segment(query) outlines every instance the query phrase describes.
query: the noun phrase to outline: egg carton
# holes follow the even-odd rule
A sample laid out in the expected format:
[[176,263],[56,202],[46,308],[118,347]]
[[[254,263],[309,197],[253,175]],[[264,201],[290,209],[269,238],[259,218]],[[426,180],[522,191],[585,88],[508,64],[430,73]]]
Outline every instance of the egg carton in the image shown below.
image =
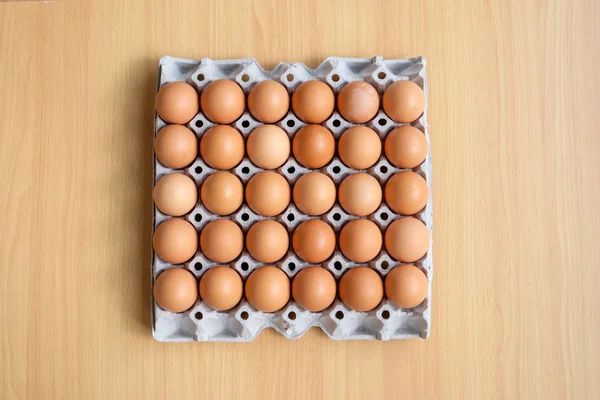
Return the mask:
[[[291,299],[284,308],[274,313],[263,313],[253,308],[244,297],[234,309],[224,312],[215,311],[199,300],[187,312],[175,313],[163,311],[152,298],[152,326],[155,339],[168,342],[197,341],[245,342],[255,339],[264,328],[272,328],[289,339],[299,338],[313,326],[319,326],[330,338],[338,340],[373,339],[380,340],[429,337],[431,312],[431,287],[433,272],[431,240],[427,254],[415,264],[427,275],[429,288],[427,297],[418,307],[410,309],[399,308],[385,298],[373,311],[357,312],[346,307],[337,297],[332,305],[322,312],[315,313],[304,310]],[[301,63],[280,63],[271,71],[264,70],[255,59],[217,60],[206,58],[196,61],[165,56],[159,62],[157,89],[172,81],[187,81],[200,92],[210,82],[219,79],[229,79],[238,83],[247,95],[252,87],[261,80],[272,79],[283,84],[291,94],[296,87],[307,80],[318,79],[328,84],[336,94],[349,82],[363,80],[373,85],[381,96],[386,88],[396,80],[411,80],[423,88],[426,100],[425,112],[413,125],[425,134],[429,147],[425,162],[413,170],[425,178],[429,187],[429,197],[426,207],[414,216],[422,221],[432,234],[432,197],[431,156],[427,123],[427,86],[424,57],[385,60],[381,57],[367,58],[351,58],[329,57],[314,70]],[[306,216],[291,203],[284,212],[275,217],[269,218],[257,215],[245,204],[231,216],[221,217],[211,213],[199,202],[191,212],[182,217],[194,225],[199,232],[208,222],[220,218],[231,219],[239,225],[245,234],[251,225],[262,219],[274,219],[283,224],[291,235],[296,226],[307,219],[319,218],[329,223],[337,234],[345,223],[358,217],[349,214],[336,202],[330,211],[319,217]],[[155,159],[154,183],[165,174],[180,172],[189,176],[200,186],[207,177],[216,171],[199,158],[186,169],[176,170],[165,167]],[[334,254],[320,265],[329,270],[338,282],[345,271],[360,264],[349,261],[336,246]],[[239,273],[244,281],[252,271],[265,264],[253,259],[244,247],[242,254],[229,265]],[[328,175],[337,185],[348,175],[359,171],[345,167],[336,153],[332,161],[319,170]],[[403,170],[391,165],[383,154],[378,162],[366,172],[377,178],[382,185],[394,174]],[[199,279],[207,270],[219,264],[207,259],[198,248],[197,254],[183,265]],[[291,249],[277,264],[292,279],[300,270],[311,265],[297,257]],[[393,259],[384,248],[375,259],[365,264],[377,271],[383,278],[392,268],[403,263]],[[288,161],[276,171],[285,177],[291,185],[301,176],[311,171],[301,165],[290,155]],[[386,206],[385,199],[379,208],[367,218],[377,224],[383,232],[392,221],[402,217]],[[375,130],[383,140],[388,132],[401,124],[394,122],[380,109],[377,115],[366,125]],[[329,129],[337,140],[344,131],[356,125],[344,120],[336,110],[322,125]],[[257,127],[263,125],[246,110],[240,118],[232,124],[245,138]],[[230,171],[244,183],[260,171],[246,156],[241,163]],[[277,124],[291,137],[305,125],[291,110]],[[214,125],[200,111],[187,125],[199,138]],[[166,263],[153,253],[152,258],[152,285],[160,272],[169,268],[182,266]],[[154,206],[154,227],[170,217],[162,213]],[[166,123],[155,113],[154,136]]]

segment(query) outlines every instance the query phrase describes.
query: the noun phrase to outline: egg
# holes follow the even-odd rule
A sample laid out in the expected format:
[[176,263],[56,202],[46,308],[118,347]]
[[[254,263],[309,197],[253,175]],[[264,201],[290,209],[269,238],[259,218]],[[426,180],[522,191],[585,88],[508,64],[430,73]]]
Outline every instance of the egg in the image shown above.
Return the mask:
[[385,91],[383,95],[382,102],[384,112],[394,121],[400,123],[409,123],[414,121],[419,118],[424,111],[425,105],[425,98],[423,90],[415,83],[407,80],[400,80],[391,84]]
[[332,227],[324,221],[317,219],[312,219],[303,222],[294,231],[292,238],[292,244],[295,254],[303,260],[312,264],[321,263],[331,256],[335,250],[336,240],[335,234]]
[[415,214],[424,208],[428,200],[429,191],[427,183],[419,174],[411,171],[405,171],[394,174],[386,183],[384,193],[386,203],[394,212],[405,215],[411,215]]
[[187,310],[195,304],[198,296],[198,289],[195,277],[190,271],[182,268],[170,268],[159,274],[155,280],[153,290],[155,302],[163,309],[170,312],[179,313]]
[[279,167],[286,162],[290,154],[290,139],[283,129],[275,125],[269,125],[267,124],[254,129],[248,138],[247,145],[248,156],[253,163],[260,168],[267,169],[274,169]]
[[211,212],[222,216],[231,214],[239,208],[243,202],[244,192],[242,182],[234,175],[228,172],[217,172],[208,176],[201,186],[201,200],[205,207]]
[[286,209],[290,202],[290,186],[284,177],[272,171],[264,171],[253,176],[246,185],[246,200],[248,205],[252,210],[260,215],[270,217],[280,214]]
[[417,267],[412,264],[404,264],[396,267],[391,270],[386,277],[385,282],[385,293],[387,298],[398,307],[403,308],[414,308],[421,304],[427,296],[428,288],[428,280],[424,273]]
[[191,178],[184,174],[178,173],[173,173],[162,176],[156,183],[153,192],[153,196],[154,202],[157,208],[166,215],[177,216],[181,216],[187,213],[193,209],[197,201],[198,190],[195,183]]
[[330,210],[334,204],[336,199],[336,188],[334,182],[326,175],[320,172],[311,172],[300,177],[296,182],[293,188],[293,199],[296,206],[299,210],[308,215],[318,216],[323,214]]
[[370,268],[366,267],[354,267],[345,273],[340,280],[339,287],[339,295],[341,300],[346,306],[355,311],[362,312],[369,311],[377,307],[383,298],[384,291],[382,279],[377,272]]
[[192,224],[184,220],[177,218],[173,218],[164,221],[156,227],[153,237],[153,247],[157,256],[167,263],[177,264],[181,264],[192,258],[196,253],[198,246],[198,235]]
[[375,131],[365,126],[356,126],[345,131],[340,138],[338,144],[338,153],[343,163],[349,167],[355,169],[365,169],[370,167],[378,161],[381,154],[382,147],[380,138]]
[[200,153],[205,162],[210,166],[216,169],[225,170],[232,169],[242,161],[245,152],[244,145],[244,140],[242,136],[237,130],[230,126],[226,125],[218,125],[209,129],[202,137],[200,143]]
[[350,175],[343,180],[339,186],[338,193],[339,202],[343,209],[349,213],[356,216],[365,216],[371,214],[378,208],[381,203],[382,197],[382,191],[379,182],[372,176],[365,173],[356,173]]
[[162,120],[168,123],[179,124],[186,124],[199,112],[198,99],[198,94],[194,88],[185,82],[171,82],[161,87],[157,93],[155,105],[157,113]]
[[366,219],[357,219],[349,222],[344,225],[340,233],[339,240],[340,249],[344,255],[351,261],[359,263],[364,263],[370,261],[378,255],[382,247],[383,240],[381,231],[377,225],[371,221]]
[[340,113],[343,118],[353,123],[365,123],[371,120],[377,113],[379,109],[379,96],[376,89],[368,83],[363,81],[356,81],[348,84],[342,88],[338,95],[337,102],[337,106]]
[[318,312],[322,311],[331,305],[335,299],[336,295],[336,282],[332,274],[325,269],[319,266],[310,266],[301,270],[295,277],[292,283],[292,296],[295,302],[301,307],[311,312]]
[[427,253],[430,241],[430,237],[428,229],[422,222],[415,218],[411,217],[405,217],[393,221],[386,230],[384,239],[386,248],[388,252],[393,258],[402,262],[413,262],[418,260]]
[[397,127],[388,134],[385,140],[384,147],[385,154],[388,160],[394,165],[400,168],[414,168],[423,163],[427,155],[428,149],[428,144],[424,134],[418,129],[409,125]]
[[225,311],[231,309],[240,302],[243,292],[243,283],[239,274],[232,268],[225,266],[217,266],[208,270],[202,275],[199,286],[199,292],[201,300],[209,307],[218,311]]
[[251,306],[260,311],[270,313],[277,311],[284,307],[287,303],[290,297],[290,282],[288,277],[281,269],[271,266],[263,266],[252,272],[246,281],[245,287],[246,297]]
[[191,164],[196,158],[198,151],[198,142],[194,133],[189,129],[181,125],[172,124],[164,127],[157,133],[154,145],[154,149],[156,157],[160,163],[169,168],[177,169],[181,169]]
[[292,145],[292,149],[294,156],[299,163],[308,168],[314,169],[323,167],[332,160],[335,150],[335,140],[331,132],[323,126],[314,124],[305,126],[298,131],[294,136]]
[[303,83],[297,87],[292,96],[292,108],[297,117],[303,121],[310,124],[318,124],[323,122],[333,113],[335,101],[333,92],[327,84],[317,80],[311,80]]
[[241,87],[233,81],[225,79],[221,79],[209,83],[203,90],[200,97],[200,102],[201,108],[205,116],[211,121],[218,124],[230,124],[237,120],[243,113],[245,108],[245,96]]
[[281,84],[273,80],[265,80],[255,85],[251,90],[248,96],[248,107],[251,114],[260,121],[266,123],[275,123],[285,116],[289,109],[290,97],[285,87]]
[[257,261],[267,263],[272,263],[277,261],[284,257],[288,250],[289,246],[289,238],[288,233],[285,227],[279,223],[273,220],[261,220],[252,225],[248,231],[246,237],[246,247],[251,256]]
[[211,260],[220,263],[229,263],[238,257],[242,252],[244,241],[242,230],[235,222],[227,219],[219,219],[209,222],[202,230],[200,236],[200,247],[203,254]]

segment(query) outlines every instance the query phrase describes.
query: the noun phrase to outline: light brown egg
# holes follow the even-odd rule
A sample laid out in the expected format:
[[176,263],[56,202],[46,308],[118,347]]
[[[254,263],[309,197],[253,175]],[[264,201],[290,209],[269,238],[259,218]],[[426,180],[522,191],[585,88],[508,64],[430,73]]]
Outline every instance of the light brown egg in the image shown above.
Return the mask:
[[302,222],[295,230],[292,237],[292,243],[293,249],[297,256],[306,261],[313,264],[320,263],[324,261],[332,255],[335,249],[336,241],[335,233],[330,225],[323,221],[318,219],[312,219]]
[[382,145],[381,140],[377,133],[373,130],[365,126],[356,126],[345,131],[340,138],[338,144],[338,153],[343,163],[349,167],[355,169],[365,169],[370,167],[378,161],[381,154]]
[[260,311],[268,313],[278,311],[286,305],[290,297],[290,282],[288,277],[281,269],[271,266],[265,266],[259,268],[251,273],[246,281],[245,288],[246,297],[251,306]]
[[424,208],[428,200],[429,191],[427,183],[419,174],[411,171],[402,171],[392,176],[387,182],[385,186],[385,201],[390,208],[397,213],[405,215],[411,215],[415,214]]
[[378,208],[381,203],[382,197],[382,191],[379,182],[372,176],[365,173],[356,173],[350,175],[343,180],[339,186],[338,191],[338,197],[340,204],[344,210],[353,215],[360,216],[365,216],[371,214]]
[[217,172],[208,176],[201,186],[201,200],[205,207],[210,211],[218,215],[229,215],[238,209],[241,205],[243,201],[244,193],[242,182],[234,175],[228,172]]
[[418,119],[423,112],[425,107],[425,98],[423,90],[415,83],[407,80],[399,80],[390,85],[384,92],[382,100],[383,108],[386,114],[393,120],[400,123],[409,123]]
[[200,98],[201,108],[206,117],[211,121],[218,124],[230,124],[237,120],[243,114],[245,107],[245,96],[243,91],[239,85],[233,81],[226,79],[221,79],[209,83],[203,90]]
[[246,200],[248,205],[252,210],[260,215],[270,217],[280,214],[286,209],[290,202],[290,186],[283,176],[271,171],[264,171],[253,176],[246,185]]
[[195,277],[190,271],[182,268],[170,268],[159,274],[154,283],[154,287],[153,292],[156,303],[164,310],[177,313],[185,311],[192,307],[195,303],[198,297],[198,289]]
[[211,260],[220,263],[229,263],[238,257],[242,251],[244,242],[243,234],[241,228],[233,221],[226,219],[217,219],[207,224],[201,232],[200,239],[200,245],[202,253]]
[[272,263],[277,261],[284,257],[288,250],[289,246],[289,236],[285,227],[279,223],[273,220],[263,220],[257,222],[251,226],[246,235],[246,247],[251,256],[258,261],[266,263]]
[[292,146],[294,156],[298,162],[308,168],[314,169],[323,167],[330,162],[334,155],[335,149],[335,139],[329,130],[322,126],[314,125],[308,125],[300,129],[294,136]]
[[192,258],[196,253],[198,246],[198,235],[192,224],[184,220],[177,218],[171,218],[159,224],[156,228],[153,237],[153,247],[157,256],[166,262],[174,264],[181,264]]
[[352,261],[359,263],[364,263],[370,261],[378,255],[382,247],[383,240],[381,231],[377,225],[371,221],[366,219],[357,219],[351,221],[344,225],[340,233],[339,240],[340,249],[345,256]]
[[414,168],[423,163],[427,155],[428,149],[428,144],[424,134],[418,129],[412,126],[400,126],[391,131],[387,136],[385,140],[384,147],[386,157],[391,163],[400,168]]
[[421,304],[427,295],[428,289],[428,280],[424,273],[417,267],[412,264],[404,264],[396,267],[391,270],[386,277],[385,282],[385,293],[387,298],[398,307],[405,308],[414,308]]
[[355,311],[362,312],[370,311],[379,305],[383,297],[384,290],[382,280],[378,273],[372,269],[367,267],[354,267],[345,273],[340,280],[339,287],[339,295],[341,300],[346,306]]
[[199,112],[198,101],[198,94],[194,88],[185,82],[171,82],[161,87],[157,93],[155,105],[157,113],[162,120],[168,123],[179,124],[185,124],[191,120]]
[[201,137],[200,146],[200,152],[202,157],[207,164],[216,169],[225,170],[232,169],[241,162],[244,156],[244,140],[242,136],[237,130],[230,126],[226,125],[218,125],[211,128]]
[[405,217],[393,221],[386,230],[384,239],[386,248],[389,254],[395,259],[404,262],[413,262],[418,260],[427,253],[430,241],[430,236],[427,227],[420,221],[412,217]]
[[180,169],[190,165],[196,158],[198,151],[198,142],[194,133],[185,126],[173,124],[174,125],[167,125],[158,132],[154,144],[154,149],[156,157],[160,163],[169,168]]
[[296,182],[293,189],[293,199],[296,206],[299,210],[308,215],[318,216],[323,214],[330,210],[334,204],[336,199],[336,188],[334,182],[326,175],[320,172],[311,172],[300,177]]
[[306,310],[313,312],[319,312],[325,309],[331,305],[335,299],[336,295],[336,282],[332,274],[325,269],[319,266],[311,266],[301,270],[294,278],[292,285],[292,297],[298,305]]
[[269,125],[267,124],[254,129],[248,138],[247,145],[248,156],[253,163],[260,168],[267,169],[274,169],[279,167],[286,162],[290,154],[290,139],[283,129],[275,125]]
[[303,83],[297,87],[292,96],[292,108],[297,117],[303,121],[310,124],[319,124],[326,120],[333,112],[335,101],[333,92],[327,84],[317,80],[311,80]]
[[379,109],[379,96],[376,89],[368,83],[363,81],[355,81],[344,86],[338,95],[337,102],[338,109],[343,118],[353,123],[365,123],[371,120],[377,113]]
[[273,80],[265,80],[255,85],[251,90],[248,96],[248,107],[251,114],[260,121],[266,123],[274,123],[280,120],[285,116],[289,109],[290,97],[285,87],[281,84]]
[[166,215],[177,216],[181,216],[192,210],[196,204],[198,192],[195,182],[191,178],[184,174],[178,173],[174,173],[165,175],[158,180],[153,191],[153,196],[154,202],[157,208]]
[[238,304],[242,297],[243,291],[243,283],[239,274],[232,268],[225,266],[217,266],[210,269],[202,275],[199,286],[199,293],[202,301],[209,307],[218,311],[226,311]]

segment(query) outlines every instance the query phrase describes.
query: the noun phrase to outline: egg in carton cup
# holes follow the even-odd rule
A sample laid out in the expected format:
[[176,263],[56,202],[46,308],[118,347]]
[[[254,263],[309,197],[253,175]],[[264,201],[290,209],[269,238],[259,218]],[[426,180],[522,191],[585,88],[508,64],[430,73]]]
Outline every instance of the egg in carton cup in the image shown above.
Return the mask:
[[[182,313],[165,312],[152,297],[152,328],[155,339],[168,342],[197,341],[245,342],[254,340],[264,328],[272,328],[289,339],[299,338],[313,326],[319,327],[331,338],[337,340],[369,339],[374,340],[425,338],[429,337],[431,314],[431,287],[433,274],[431,239],[427,253],[414,264],[427,276],[428,290],[425,300],[414,309],[401,309],[384,297],[378,306],[367,312],[354,311],[341,302],[338,296],[326,310],[316,313],[305,310],[292,299],[276,313],[265,313],[254,309],[244,298],[230,311],[216,311],[198,299],[193,307]],[[401,59],[329,57],[313,70],[300,63],[280,63],[271,71],[264,70],[255,59],[217,60],[206,58],[196,61],[166,56],[159,61],[157,90],[167,83],[181,81],[191,84],[200,93],[207,84],[218,79],[228,79],[236,82],[247,96],[253,86],[264,80],[274,80],[285,86],[290,94],[303,82],[316,79],[326,83],[336,95],[347,84],[354,81],[369,82],[381,96],[388,86],[398,80],[411,80],[424,90],[426,108],[420,118],[410,124],[420,130],[426,137],[428,150],[425,162],[412,170],[424,178],[429,188],[427,204],[415,217],[425,224],[432,239],[432,197],[431,156],[427,122],[427,84],[424,57]],[[318,217],[309,216],[299,211],[292,201],[282,213],[273,218],[259,216],[244,202],[241,208],[229,216],[221,217],[209,212],[198,199],[196,206],[183,217],[199,231],[210,221],[221,218],[230,219],[239,225],[245,234],[255,222],[266,219],[275,219],[286,227],[290,235],[299,224],[305,220],[319,218],[331,225],[338,236],[341,229],[347,222],[359,218],[346,212],[337,201],[329,211]],[[394,267],[403,263],[391,257],[384,246],[376,257],[365,264],[349,261],[336,245],[333,255],[320,265],[330,271],[338,282],[347,270],[363,264],[378,272],[383,279]],[[364,172],[348,168],[336,154],[328,164],[318,170],[331,177],[338,191],[340,182],[351,173],[365,172],[376,178],[382,186],[396,173],[402,171],[387,160],[383,151],[379,160]],[[194,163],[181,171],[165,167],[155,158],[154,184],[165,174],[181,172],[192,178],[199,187],[209,175],[219,171],[212,168],[198,155]],[[313,171],[303,166],[292,156],[276,170],[292,185],[302,176]],[[301,259],[291,249],[275,265],[283,270],[291,280],[300,271],[310,265]],[[257,268],[265,264],[253,259],[245,247],[241,255],[229,264],[245,280]],[[220,264],[208,259],[199,248],[195,256],[182,265],[198,279],[208,270]],[[383,139],[394,128],[405,124],[393,122],[380,107],[375,117],[366,124]],[[403,217],[390,209],[383,200],[378,209],[368,216],[383,232],[395,220]],[[333,134],[337,142],[342,133],[355,125],[347,121],[336,111],[322,124]],[[241,163],[230,171],[246,185],[250,178],[263,170],[254,165],[245,154]],[[254,129],[262,125],[247,110],[232,124],[246,139]],[[276,124],[291,137],[307,124],[298,118],[290,108],[288,114]],[[200,139],[205,132],[215,125],[200,111],[187,125]],[[167,263],[152,252],[152,285],[159,274],[166,269],[181,266]],[[154,228],[170,217],[154,207]],[[154,135],[167,124],[155,113]]]

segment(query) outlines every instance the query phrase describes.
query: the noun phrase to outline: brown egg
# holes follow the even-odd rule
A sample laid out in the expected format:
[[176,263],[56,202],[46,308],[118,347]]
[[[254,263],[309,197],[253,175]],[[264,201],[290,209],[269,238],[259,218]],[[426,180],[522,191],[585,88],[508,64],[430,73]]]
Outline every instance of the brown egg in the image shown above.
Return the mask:
[[300,177],[296,182],[293,189],[293,199],[295,204],[299,210],[308,215],[318,216],[323,214],[330,210],[334,204],[336,199],[336,188],[334,182],[326,175],[320,172],[311,172]]
[[426,254],[428,250],[430,239],[429,231],[425,225],[420,221],[412,217],[406,217],[395,220],[390,224],[385,233],[385,246],[389,254],[395,259],[404,262],[413,262],[418,260]]
[[366,219],[357,219],[351,221],[344,225],[340,233],[339,240],[340,249],[345,256],[352,261],[359,263],[364,263],[370,261],[378,255],[382,247],[383,240],[381,231],[377,225],[371,221]]
[[154,144],[154,149],[156,157],[160,163],[169,168],[180,169],[190,165],[196,158],[198,151],[198,142],[194,133],[189,129],[184,126],[175,124],[171,125],[167,125],[158,132]]
[[294,136],[292,146],[294,156],[298,162],[308,168],[316,169],[324,166],[332,160],[335,150],[335,140],[331,132],[321,125],[307,125],[298,131]]
[[211,260],[220,263],[229,263],[239,256],[242,251],[244,242],[243,234],[241,228],[233,221],[226,219],[217,219],[207,224],[201,232],[200,239],[200,245],[202,253]]
[[242,297],[243,291],[243,283],[239,274],[232,268],[225,266],[217,266],[208,270],[201,278],[199,286],[200,296],[203,302],[209,307],[218,311],[226,311],[238,304]]
[[244,191],[242,183],[236,176],[228,172],[218,172],[209,176],[203,183],[201,187],[201,197],[203,205],[210,211],[218,215],[229,215],[238,209],[242,205]]
[[190,271],[182,268],[170,268],[159,274],[154,283],[154,298],[157,304],[164,310],[177,313],[185,311],[192,307],[196,302],[198,295],[198,289],[195,277]]
[[246,235],[246,246],[251,256],[258,261],[268,263],[272,263],[277,261],[284,257],[289,247],[289,236],[285,227],[279,223],[273,220],[263,220],[257,222],[251,226]]
[[318,219],[311,219],[300,224],[295,230],[293,234],[292,241],[293,249],[297,256],[306,261],[313,264],[320,263],[324,261],[332,255],[335,249],[336,241],[335,233],[330,225],[323,221]]
[[292,297],[298,305],[306,310],[313,312],[319,312],[325,309],[331,305],[335,299],[336,295],[336,282],[332,274],[325,269],[319,266],[311,266],[301,270],[295,277],[292,283]]
[[198,94],[192,86],[184,82],[172,82],[161,87],[157,93],[155,106],[157,113],[162,120],[168,123],[179,124],[185,124],[191,120],[199,111],[198,103]]
[[393,268],[388,274],[385,280],[385,293],[387,298],[398,307],[403,308],[414,308],[421,304],[426,297],[428,290],[428,280],[424,273],[418,268],[412,264],[404,264]]
[[270,217],[280,214],[286,209],[290,202],[290,186],[283,176],[271,171],[263,171],[252,177],[246,186],[246,200],[248,205],[252,210],[260,215]]
[[370,167],[378,161],[381,154],[381,139],[375,131],[365,126],[356,126],[345,131],[340,138],[338,144],[338,153],[343,163],[349,167],[355,169],[365,169]]
[[297,87],[292,96],[292,107],[294,112],[298,118],[307,123],[314,124],[319,124],[326,120],[332,113],[334,109],[334,105],[335,101],[333,92],[327,84],[317,80],[311,80],[303,83]]
[[400,126],[391,131],[387,136],[385,140],[384,147],[386,157],[391,163],[400,168],[414,168],[423,163],[427,155],[428,149],[428,144],[424,134],[418,129],[412,126]]
[[275,125],[264,125],[255,129],[248,138],[247,145],[248,156],[253,163],[260,168],[267,169],[274,169],[279,167],[286,162],[290,154],[290,139],[283,129]]
[[191,178],[184,174],[178,173],[174,173],[165,175],[158,180],[153,191],[153,197],[156,207],[162,212],[167,215],[176,216],[180,216],[185,214],[192,210],[196,204],[198,191],[195,183]]
[[338,191],[338,196],[340,204],[344,210],[353,215],[360,216],[365,216],[371,214],[378,208],[381,203],[382,195],[381,187],[378,181],[372,176],[365,173],[356,173],[350,175],[343,180],[340,185]]
[[210,166],[217,169],[224,170],[232,169],[242,161],[245,152],[244,147],[244,140],[242,136],[237,130],[230,126],[226,125],[218,125],[209,129],[202,137],[200,143],[200,149],[201,155],[205,162]]
[[157,256],[166,262],[174,264],[181,264],[192,258],[196,253],[198,246],[198,235],[192,224],[184,220],[177,218],[173,218],[164,221],[156,227],[153,237],[153,247]]
[[387,182],[385,186],[385,201],[390,208],[397,213],[405,215],[411,215],[415,214],[424,208],[428,200],[429,191],[427,183],[419,174],[411,171],[403,171],[392,176]]
[[245,286],[246,297],[251,306],[260,311],[268,313],[278,311],[286,305],[290,297],[290,282],[288,277],[281,269],[271,266],[264,266],[252,272],[247,279]]
[[363,81],[355,81],[345,85],[338,95],[337,102],[338,109],[343,118],[353,123],[365,123],[372,119],[377,113],[379,109],[379,96],[376,89],[368,83]]
[[285,116],[289,109],[290,97],[285,87],[281,84],[273,80],[265,80],[255,85],[251,90],[248,96],[248,107],[251,114],[260,121],[266,123],[275,123]]
[[245,96],[243,91],[239,85],[233,81],[226,79],[221,79],[209,83],[203,90],[200,97],[201,109],[208,119],[217,124],[230,124],[237,120],[243,114],[245,107]]
[[425,107],[425,97],[422,89],[416,83],[406,80],[399,80],[390,85],[384,92],[382,100],[383,108],[386,114],[393,120],[400,123],[409,123],[418,119],[423,112]]
[[372,269],[367,267],[354,267],[344,274],[340,280],[339,287],[339,294],[340,298],[345,305],[351,309],[360,312],[365,312],[373,309],[378,306],[382,299],[384,290],[382,280],[378,273]]

